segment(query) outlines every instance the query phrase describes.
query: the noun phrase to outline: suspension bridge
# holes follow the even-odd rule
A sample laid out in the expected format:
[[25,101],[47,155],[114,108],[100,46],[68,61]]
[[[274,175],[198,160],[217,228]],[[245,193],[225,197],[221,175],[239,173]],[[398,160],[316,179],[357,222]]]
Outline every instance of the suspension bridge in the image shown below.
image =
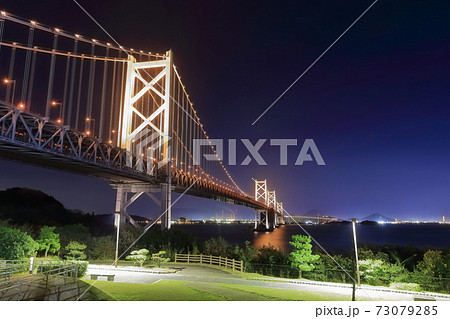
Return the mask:
[[[127,48],[24,19],[7,12],[0,11],[0,74],[2,83],[0,87],[0,157],[106,179],[116,191],[116,226],[125,221],[136,224],[126,210],[139,196],[146,195],[161,207],[161,227],[170,229],[171,221],[172,191],[248,207],[255,209],[255,230],[271,230],[284,222],[282,203],[277,201],[275,190],[268,190],[267,180],[256,179],[251,195],[243,191],[234,180],[218,155],[191,101],[175,65],[172,50],[162,54]],[[208,141],[202,149],[203,157],[199,160],[194,157],[194,145],[196,140]]]

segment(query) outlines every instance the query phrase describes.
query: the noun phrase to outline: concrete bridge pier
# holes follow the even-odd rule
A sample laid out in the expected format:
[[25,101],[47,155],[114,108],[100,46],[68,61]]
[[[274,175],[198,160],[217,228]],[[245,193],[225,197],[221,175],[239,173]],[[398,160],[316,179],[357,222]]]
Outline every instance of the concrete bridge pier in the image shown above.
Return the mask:
[[281,214],[277,214],[276,217],[276,223],[278,228],[280,225],[284,225],[285,224],[284,220],[284,216]]
[[[172,186],[168,183],[162,183],[160,186],[146,183],[116,183],[111,185],[112,188],[116,189],[116,202],[115,211],[118,217],[120,215],[120,224],[125,223],[127,219],[134,227],[139,227],[135,220],[127,213],[127,208],[138,199],[141,195],[145,194],[157,204],[161,209],[159,215],[154,218],[161,216],[161,225],[162,229],[169,229],[171,226],[171,200]],[[118,220],[114,223],[117,227]],[[157,192],[162,196],[156,196]]]
[[161,213],[162,217],[161,218],[161,228],[164,229],[170,229],[171,227],[171,207],[172,203],[171,196],[171,187],[170,183],[162,183],[161,186]]
[[275,227],[274,218],[274,214],[272,210],[256,209],[255,209],[254,230],[257,231],[270,231],[274,229]]

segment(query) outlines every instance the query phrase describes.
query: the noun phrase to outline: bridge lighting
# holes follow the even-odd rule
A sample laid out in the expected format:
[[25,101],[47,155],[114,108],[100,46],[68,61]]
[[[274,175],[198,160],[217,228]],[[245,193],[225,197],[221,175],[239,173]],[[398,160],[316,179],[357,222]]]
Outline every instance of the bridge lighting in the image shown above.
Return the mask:
[[90,135],[92,133],[89,131],[84,132],[88,135]]
[[[95,138],[94,134],[95,136],[95,118],[88,117],[87,116],[85,120],[90,124],[88,126],[89,128],[88,133],[89,131],[88,136],[91,132],[89,130],[92,129],[92,134]],[[93,122],[92,126],[94,127],[91,127],[91,122]]]
[[111,43],[107,43],[108,46],[111,46]]
[[55,28],[53,29],[57,32],[61,32],[61,29],[57,28]]
[[91,40],[95,43],[99,42],[97,41],[99,40],[93,39]]
[[59,112],[59,117],[56,122],[60,124],[62,123],[62,103],[60,102],[58,102],[54,100],[53,100],[50,102],[51,106],[55,107],[59,106],[60,107]]
[[12,79],[5,78],[3,81],[6,85],[10,85],[12,82],[13,86],[13,90],[11,99],[10,104],[14,104],[14,100],[16,84],[16,80],[12,80]]
[[32,20],[29,22],[33,25],[36,25],[37,24],[36,21]]
[[18,106],[19,108],[24,109],[25,108],[25,104],[21,103],[19,103]]
[[75,34],[75,37],[80,38],[81,38],[81,35],[77,34]]
[[7,13],[4,11],[0,11],[1,15],[3,16],[7,16]]

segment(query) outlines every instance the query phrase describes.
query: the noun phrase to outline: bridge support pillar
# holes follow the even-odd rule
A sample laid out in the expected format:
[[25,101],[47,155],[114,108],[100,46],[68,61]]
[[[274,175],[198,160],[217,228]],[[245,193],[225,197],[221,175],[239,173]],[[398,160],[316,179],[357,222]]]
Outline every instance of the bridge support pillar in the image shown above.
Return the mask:
[[[138,225],[132,217],[127,213],[127,208],[142,195],[145,194],[149,197],[160,207],[161,223],[161,229],[170,229],[171,225],[171,208],[172,202],[171,198],[172,188],[171,182],[169,179],[167,183],[162,183],[158,185],[142,183],[124,183],[110,184],[116,191],[116,204],[115,211],[120,217],[120,223],[124,223],[127,219],[133,226],[138,227]],[[160,193],[162,197],[155,195],[155,193]]]
[[168,183],[162,183],[161,186],[161,216],[162,214],[161,221],[161,228],[164,229],[170,229],[171,227],[171,204],[172,206],[171,197],[171,187],[170,182]]
[[134,220],[127,212],[127,210],[128,206],[132,204],[141,194],[134,194],[129,200],[128,195],[128,194],[132,192],[130,188],[125,186],[116,186],[116,201],[115,210],[116,214],[119,214],[120,218],[119,223],[123,223],[128,219],[132,225],[136,227],[138,225],[137,224]]
[[255,211],[255,217],[254,230],[257,231],[270,231],[274,229],[274,224],[273,213],[269,210],[263,210],[258,209],[256,210]]

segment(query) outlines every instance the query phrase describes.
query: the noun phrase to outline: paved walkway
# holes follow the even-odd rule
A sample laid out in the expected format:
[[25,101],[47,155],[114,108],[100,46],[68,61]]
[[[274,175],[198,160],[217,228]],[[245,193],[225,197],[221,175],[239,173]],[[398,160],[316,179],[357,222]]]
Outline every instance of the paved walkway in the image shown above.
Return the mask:
[[[337,297],[342,296],[343,300],[351,299],[352,288],[350,284],[327,283],[303,280],[297,280],[276,278],[270,279],[264,278],[253,278],[256,280],[248,280],[220,269],[194,264],[176,264],[168,267],[178,270],[174,273],[156,273],[151,270],[146,270],[149,272],[138,272],[134,271],[128,267],[120,267],[117,269],[109,266],[93,265],[89,265],[87,274],[115,274],[115,282],[143,284],[150,284],[155,283],[161,280],[170,280],[185,281],[206,287],[206,283],[220,283],[241,285],[263,287],[281,289],[295,289],[308,292],[333,295]],[[357,290],[356,297],[360,300],[397,300],[412,301],[415,295],[422,295],[418,293],[409,292],[391,289],[384,287],[362,286],[362,288]],[[421,294],[430,298],[430,295],[437,300],[445,300],[450,301],[450,295],[435,294]]]

